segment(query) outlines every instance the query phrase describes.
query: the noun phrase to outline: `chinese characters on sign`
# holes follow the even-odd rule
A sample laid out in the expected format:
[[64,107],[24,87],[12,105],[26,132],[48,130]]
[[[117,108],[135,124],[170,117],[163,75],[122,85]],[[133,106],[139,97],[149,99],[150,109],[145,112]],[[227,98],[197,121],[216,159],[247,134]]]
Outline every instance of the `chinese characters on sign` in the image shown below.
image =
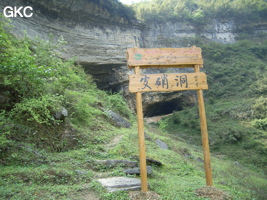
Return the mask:
[[143,82],[143,86],[142,89],[145,89],[146,87],[150,89],[151,91],[151,87],[149,86],[148,85],[148,79],[149,79],[151,78],[146,76],[148,75],[143,76],[145,77],[141,77],[140,82]]
[[142,92],[163,91],[172,91],[189,90],[208,89],[208,87],[205,73],[201,72],[197,72],[199,73],[168,74],[146,74],[144,75],[140,74],[136,75],[138,74],[129,75],[130,85],[129,83],[129,88],[130,92]]
[[157,80],[155,84],[157,86],[162,86],[162,88],[164,88],[168,89],[169,88],[168,81],[168,77],[167,79],[168,75],[164,74],[162,76],[157,78]]
[[185,88],[189,88],[188,87],[187,75],[180,75],[182,76],[176,76],[177,78],[178,79],[174,79],[177,81],[176,86],[179,87],[179,83],[182,88],[185,83]]

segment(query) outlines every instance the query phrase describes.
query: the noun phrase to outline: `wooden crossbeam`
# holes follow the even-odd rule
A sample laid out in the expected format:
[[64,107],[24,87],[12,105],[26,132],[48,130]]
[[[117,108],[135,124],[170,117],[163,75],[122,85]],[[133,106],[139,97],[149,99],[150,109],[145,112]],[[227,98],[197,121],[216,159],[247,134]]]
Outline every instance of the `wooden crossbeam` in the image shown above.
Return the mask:
[[131,93],[140,92],[157,92],[155,91],[161,92],[174,91],[193,90],[208,89],[206,74],[202,72],[197,72],[199,73],[175,73],[153,74],[135,74],[129,75],[129,90]]
[[129,68],[134,68],[135,66],[139,66],[140,68],[157,67],[163,68],[170,67],[176,67],[180,68],[185,67],[194,67],[194,65],[203,65],[203,61],[201,51],[202,53],[201,48],[197,47],[193,46],[195,47],[185,48],[156,48],[150,49],[142,48],[133,48],[127,49],[127,63]]

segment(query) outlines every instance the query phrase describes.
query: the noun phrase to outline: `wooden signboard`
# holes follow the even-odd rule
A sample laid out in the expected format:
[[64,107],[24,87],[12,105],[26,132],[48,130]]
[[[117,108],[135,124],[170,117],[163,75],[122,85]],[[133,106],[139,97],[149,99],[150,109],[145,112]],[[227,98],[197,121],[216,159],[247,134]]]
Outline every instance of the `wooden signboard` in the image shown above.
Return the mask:
[[127,50],[127,63],[129,68],[134,68],[135,66],[139,66],[140,68],[157,67],[163,68],[170,67],[190,67],[188,66],[194,67],[194,65],[202,65],[203,61],[201,52],[201,48],[197,47],[192,47],[190,48],[162,48],[148,49],[132,48]]
[[[129,68],[134,68],[135,74],[129,76],[129,91],[136,94],[136,106],[138,126],[138,133],[139,153],[140,163],[141,185],[141,190],[144,192],[148,191],[146,164],[145,137],[144,136],[144,126],[142,102],[142,92],[148,92],[157,91],[161,92],[172,91],[193,90],[197,90],[199,111],[204,159],[204,165],[206,177],[206,183],[208,186],[212,186],[212,177],[210,161],[210,156],[208,136],[206,117],[205,111],[203,94],[202,90],[208,89],[206,74],[199,71],[203,64],[203,61],[201,53],[201,48],[195,47],[191,47],[189,48],[165,48],[145,49],[133,48],[127,50],[127,63]],[[159,74],[141,74],[139,69],[146,68],[166,68],[169,67],[177,68],[186,67],[194,67],[194,73],[175,73],[171,74],[167,73]]]
[[208,89],[207,81],[206,78],[206,74],[202,72],[197,72],[199,73],[177,73],[155,74],[138,74],[140,75],[135,74],[129,75],[129,90],[131,93],[140,92],[153,92],[157,91],[162,92],[172,91],[193,90]]

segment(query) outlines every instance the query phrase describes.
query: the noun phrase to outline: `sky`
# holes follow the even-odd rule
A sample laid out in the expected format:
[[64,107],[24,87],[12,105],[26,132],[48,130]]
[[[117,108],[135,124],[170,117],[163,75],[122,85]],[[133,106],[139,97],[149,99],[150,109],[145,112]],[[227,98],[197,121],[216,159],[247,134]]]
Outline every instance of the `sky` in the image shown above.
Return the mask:
[[147,1],[145,0],[118,0],[121,2],[125,4],[131,5],[130,4],[139,2],[143,1]]

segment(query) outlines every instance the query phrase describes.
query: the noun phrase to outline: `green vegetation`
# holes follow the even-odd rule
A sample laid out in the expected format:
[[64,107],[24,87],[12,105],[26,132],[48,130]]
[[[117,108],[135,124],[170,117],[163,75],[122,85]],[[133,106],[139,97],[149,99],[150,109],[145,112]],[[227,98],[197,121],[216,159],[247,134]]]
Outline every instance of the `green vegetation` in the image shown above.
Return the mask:
[[153,0],[151,1],[143,2],[133,5],[133,9],[134,9],[138,18],[143,20],[148,23],[153,22],[159,23],[168,21],[181,22],[185,22],[190,23],[198,27],[205,25],[215,19],[222,20],[234,20],[237,24],[242,25],[246,25],[246,23],[250,23],[257,24],[265,21],[267,14],[267,2],[263,0],[178,0]]
[[[258,168],[266,173],[267,155],[267,151],[266,140],[267,136],[266,127],[267,108],[266,104],[267,100],[266,85],[266,67],[267,42],[258,43],[247,41],[241,41],[234,44],[223,45],[221,44],[209,44],[201,45],[205,62],[203,71],[205,71],[208,77],[209,90],[205,91],[204,95],[206,98],[206,109],[211,150],[214,154],[225,155],[230,158],[237,161],[243,165],[249,166],[254,169]],[[201,145],[199,119],[197,106],[175,112],[170,116],[159,122],[159,127],[164,131],[182,138],[190,144]]]
[[[102,122],[107,117],[104,111],[112,108],[126,117],[130,117],[130,112],[120,94],[109,95],[106,93],[97,89],[91,77],[85,73],[81,67],[74,64],[74,60],[64,61],[58,58],[56,51],[65,43],[62,39],[56,40],[51,36],[49,41],[37,40],[33,42],[26,37],[19,41],[4,31],[4,21],[1,21],[1,55],[0,74],[1,96],[0,116],[1,122],[1,154],[5,158],[3,162],[7,162],[12,155],[4,150],[16,148],[16,143],[26,142],[51,151],[60,151],[75,148],[87,138],[93,137],[91,131],[101,129],[110,125]],[[67,109],[69,117],[60,116],[56,118],[56,113],[61,112],[63,108]]]
[[99,6],[104,10],[106,10],[110,12],[110,14],[114,17],[115,15],[118,19],[120,17],[125,19],[129,22],[131,23],[132,22],[136,19],[134,11],[128,6],[123,4],[117,0],[88,0],[95,3]]
[[[97,89],[91,75],[86,75],[81,66],[75,64],[75,59],[67,61],[61,60],[56,52],[61,49],[64,42],[63,38],[56,39],[51,36],[49,41],[30,41],[26,36],[20,40],[13,37],[7,31],[10,27],[1,17],[0,26],[0,145],[0,199],[84,199],[88,196],[109,200],[124,200],[129,199],[127,191],[108,193],[94,180],[100,177],[125,176],[122,166],[108,167],[95,163],[96,160],[119,159],[138,160],[137,127],[135,118],[120,94],[111,94]],[[214,186],[222,190],[233,198],[242,200],[265,199],[267,188],[266,174],[267,152],[267,117],[267,81],[266,66],[267,42],[242,41],[231,45],[201,43],[205,62],[204,69],[208,76],[209,90],[205,91],[206,107],[211,145]],[[148,136],[146,141],[147,157],[162,162],[162,166],[152,165],[153,172],[149,177],[150,189],[161,195],[161,199],[171,200],[176,199],[206,199],[195,195],[195,190],[205,186],[205,177],[203,166],[197,106],[177,112],[154,125],[146,125],[145,131]],[[134,123],[130,129],[116,127],[106,113],[107,110],[112,110]],[[169,146],[169,150],[162,150],[154,141],[159,139]],[[56,117],[56,113],[65,108],[68,112],[68,116]]]
[[233,44],[226,45],[213,43],[206,45],[202,45],[203,55],[205,59],[205,66],[204,70],[207,72],[210,88],[207,95],[213,98],[223,98],[232,96],[239,97],[249,97],[261,95],[266,95],[266,91],[262,88],[266,88],[266,81],[264,77],[266,77],[266,65],[267,45],[266,41],[256,43],[251,41],[244,40]]

